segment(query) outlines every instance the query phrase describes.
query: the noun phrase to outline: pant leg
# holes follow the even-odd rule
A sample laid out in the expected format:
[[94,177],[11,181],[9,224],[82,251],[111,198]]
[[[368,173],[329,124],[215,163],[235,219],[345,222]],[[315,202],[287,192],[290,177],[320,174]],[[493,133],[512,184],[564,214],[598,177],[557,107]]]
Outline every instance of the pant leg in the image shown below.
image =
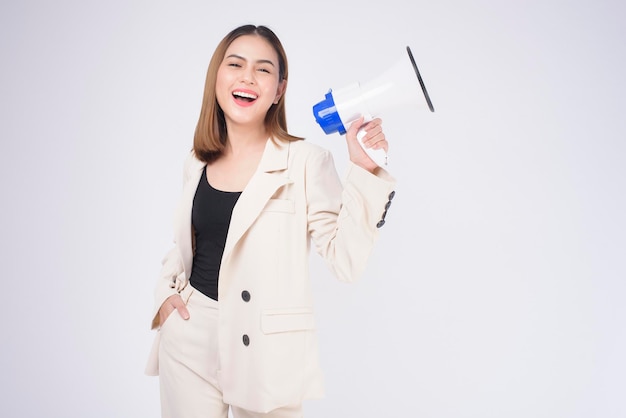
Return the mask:
[[190,318],[185,321],[175,310],[160,328],[161,338],[159,350],[159,370],[162,418],[226,418],[228,413],[228,405],[223,403],[222,394],[216,379],[216,373],[219,368],[219,362],[217,342],[217,330],[218,308],[217,302],[207,297],[191,287],[187,302]]
[[298,405],[294,406],[289,406],[276,409],[267,413],[258,413],[249,411],[239,408],[232,406],[233,418],[303,418],[303,410],[302,405]]

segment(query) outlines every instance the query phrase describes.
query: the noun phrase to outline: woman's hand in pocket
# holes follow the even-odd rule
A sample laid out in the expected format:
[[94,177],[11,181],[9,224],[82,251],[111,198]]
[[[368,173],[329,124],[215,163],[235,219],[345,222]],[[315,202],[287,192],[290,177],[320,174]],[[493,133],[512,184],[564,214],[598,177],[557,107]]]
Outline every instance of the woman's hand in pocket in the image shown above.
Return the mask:
[[169,297],[164,301],[159,310],[159,319],[160,325],[163,325],[165,321],[173,311],[178,310],[178,314],[185,320],[189,319],[189,313],[185,304],[182,299],[180,295],[176,294]]

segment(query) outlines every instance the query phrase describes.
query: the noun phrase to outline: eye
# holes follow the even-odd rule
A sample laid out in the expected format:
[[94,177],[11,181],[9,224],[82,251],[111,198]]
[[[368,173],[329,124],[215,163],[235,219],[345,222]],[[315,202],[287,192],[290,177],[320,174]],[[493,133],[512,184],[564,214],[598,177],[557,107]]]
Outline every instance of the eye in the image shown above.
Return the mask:
[[262,67],[258,69],[258,71],[263,72],[269,74],[271,74],[271,71],[269,69]]
[[227,64],[228,66],[233,67],[240,68],[241,66],[240,64],[235,62],[232,62]]

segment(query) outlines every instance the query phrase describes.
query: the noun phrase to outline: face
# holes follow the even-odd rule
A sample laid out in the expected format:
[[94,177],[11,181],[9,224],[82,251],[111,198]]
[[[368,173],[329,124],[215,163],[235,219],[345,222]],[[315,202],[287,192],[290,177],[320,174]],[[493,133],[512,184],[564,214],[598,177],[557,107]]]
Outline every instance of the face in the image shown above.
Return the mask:
[[263,37],[252,35],[244,35],[233,41],[226,51],[225,56],[218,70],[216,82],[216,94],[217,100],[224,113],[227,123],[243,125],[264,127],[264,119],[268,109],[278,100],[284,91],[286,82],[279,80],[279,66],[278,55],[271,45]]

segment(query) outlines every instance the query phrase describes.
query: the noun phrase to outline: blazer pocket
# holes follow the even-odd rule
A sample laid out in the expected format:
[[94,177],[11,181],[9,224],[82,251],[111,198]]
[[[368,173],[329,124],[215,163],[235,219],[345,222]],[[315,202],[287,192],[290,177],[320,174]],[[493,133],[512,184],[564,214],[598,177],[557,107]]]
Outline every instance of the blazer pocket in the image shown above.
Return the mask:
[[261,329],[264,334],[270,334],[286,332],[311,330],[315,327],[313,311],[311,308],[288,308],[284,309],[267,309],[263,311],[261,319]]
[[295,204],[293,200],[279,199],[269,199],[263,210],[265,212],[273,212],[294,213],[295,211]]

